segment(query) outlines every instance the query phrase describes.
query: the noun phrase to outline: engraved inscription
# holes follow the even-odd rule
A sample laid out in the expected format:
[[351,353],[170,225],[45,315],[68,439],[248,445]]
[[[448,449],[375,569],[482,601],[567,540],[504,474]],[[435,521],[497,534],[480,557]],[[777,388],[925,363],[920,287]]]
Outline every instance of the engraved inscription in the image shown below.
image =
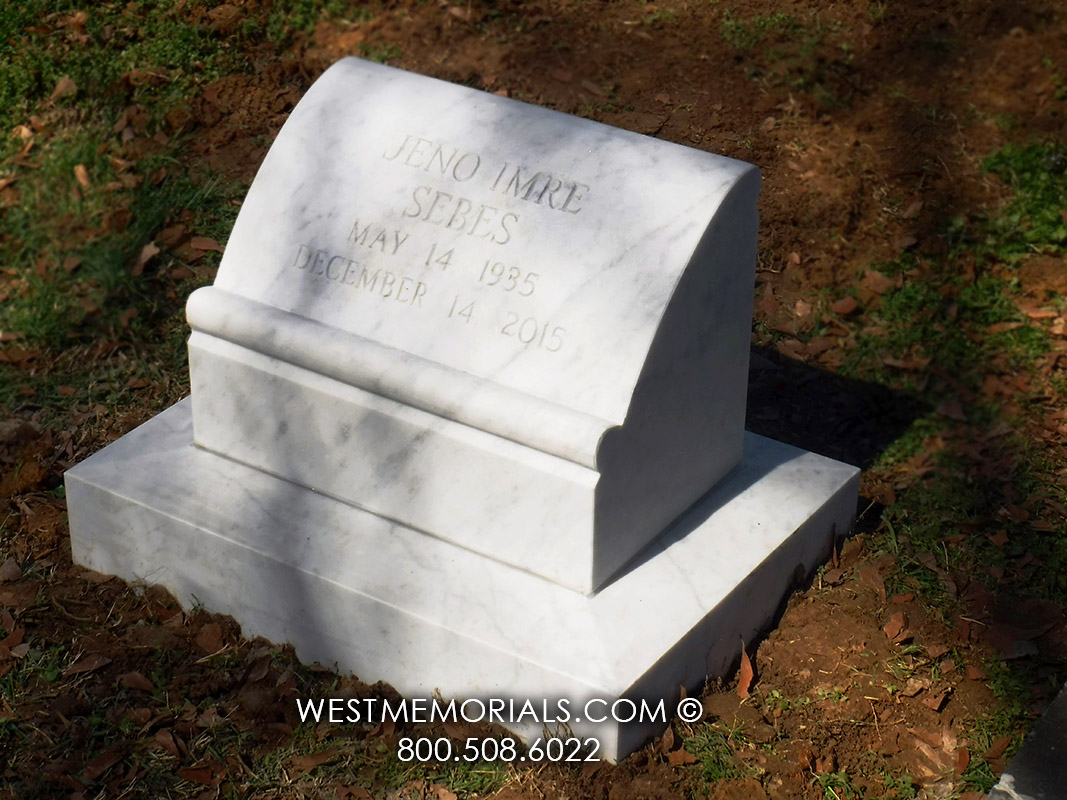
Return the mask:
[[532,344],[549,352],[557,352],[563,347],[566,330],[560,326],[553,326],[551,322],[540,322],[532,317],[521,318],[519,314],[507,311],[506,320],[500,331],[503,335],[516,337],[522,344],[528,347]]
[[531,272],[524,272],[517,266],[508,266],[501,262],[493,262],[486,260],[478,280],[490,286],[498,286],[509,293],[518,289],[518,294],[522,296],[529,296],[534,293],[537,279],[541,276],[537,273]]
[[468,324],[471,319],[475,305],[473,301],[467,302],[461,300],[459,295],[456,295],[453,300],[447,316],[461,319]]
[[357,245],[380,250],[381,252],[396,255],[409,236],[398,229],[388,229],[379,225],[367,224],[361,227],[358,218],[354,223],[347,239]]
[[459,182],[464,182],[474,177],[481,165],[481,156],[472,152],[462,152],[456,147],[413,136],[409,134],[393,153],[383,152],[383,158],[392,161],[401,159],[400,163],[430,173],[452,178]]
[[381,269],[371,271],[354,260],[341,255],[334,255],[323,249],[317,249],[300,243],[292,267],[324,278],[385,299],[390,299],[408,306],[422,306],[422,300],[427,292],[427,285],[420,280]]
[[486,239],[498,244],[506,244],[512,237],[512,224],[518,221],[519,215],[509,212],[498,217],[499,209],[481,203],[476,208],[472,201],[428,186],[419,186],[414,189],[411,202],[402,212],[404,217],[415,218],[433,225],[442,226],[449,230],[463,231],[469,236]]
[[568,180],[546,172],[537,172],[531,175],[520,166],[512,167],[506,162],[499,172],[491,187],[493,191],[511,195],[524,201],[547,205],[551,209],[575,215],[582,210],[580,204],[590,188],[588,185]]
[[[564,348],[568,328],[548,319],[551,311],[539,313],[535,304],[524,299],[522,313],[498,307],[502,291],[512,298],[551,297],[539,267],[486,256],[486,245],[505,245],[515,240],[527,215],[526,208],[576,215],[582,211],[591,192],[590,186],[550,170],[533,168],[517,158],[506,162],[453,143],[408,133],[397,137],[378,152],[379,157],[412,179],[389,219],[365,208],[353,217],[345,239],[349,252],[344,255],[301,242],[289,266],[317,279],[347,287],[351,291],[411,308],[427,306],[438,319],[447,319],[472,336],[504,337],[516,348],[554,353]],[[452,291],[431,293],[421,277],[442,272],[455,274],[455,279],[439,276]],[[392,271],[379,266],[381,258],[400,259]],[[522,259],[536,260],[534,252],[526,252]],[[399,270],[417,272],[416,276],[401,274]]]

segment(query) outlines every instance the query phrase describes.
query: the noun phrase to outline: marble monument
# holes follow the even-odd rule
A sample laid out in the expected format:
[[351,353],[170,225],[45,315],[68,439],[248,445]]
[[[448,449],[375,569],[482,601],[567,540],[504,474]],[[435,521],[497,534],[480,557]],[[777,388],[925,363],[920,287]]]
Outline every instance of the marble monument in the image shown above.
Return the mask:
[[[191,397],[67,473],[74,558],[91,568],[164,585],[182,600],[234,615],[246,633],[293,643],[301,657],[392,684],[409,695],[663,699],[725,672],[792,586],[825,555],[835,534],[847,533],[855,509],[858,470],[743,431],[760,173],[751,165],[349,57],[325,72],[294,110],[265,159],[232,231],[216,281],[189,298]],[[599,737],[606,757],[622,757],[664,723],[575,723],[569,727]]]

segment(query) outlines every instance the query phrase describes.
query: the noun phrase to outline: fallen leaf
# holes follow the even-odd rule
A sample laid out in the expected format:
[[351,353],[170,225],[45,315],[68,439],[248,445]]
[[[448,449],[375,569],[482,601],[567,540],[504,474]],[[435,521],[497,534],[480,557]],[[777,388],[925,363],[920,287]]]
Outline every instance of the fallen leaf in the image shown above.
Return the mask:
[[902,219],[912,219],[918,215],[923,206],[923,201],[916,197],[904,210],[901,214]]
[[112,746],[86,764],[82,774],[83,779],[89,782],[94,782],[109,769],[123,758],[128,748],[123,741]]
[[914,697],[929,686],[929,680],[925,679],[920,679],[912,677],[908,679],[907,683],[900,691],[901,695],[909,698]]
[[834,302],[831,306],[831,310],[836,314],[840,316],[847,316],[855,312],[859,307],[859,302],[853,296],[846,296]]
[[137,259],[131,270],[131,274],[136,277],[142,274],[145,266],[152,258],[160,252],[160,248],[153,242],[149,242],[143,246]]
[[927,694],[922,701],[925,706],[936,712],[941,710],[950,691],[951,690],[945,689],[938,692]]
[[936,732],[912,728],[907,728],[908,733],[920,741],[925,743],[936,749],[941,749],[943,742],[942,735]]
[[435,783],[429,787],[435,791],[438,800],[457,800],[457,795],[446,787]]
[[214,251],[220,253],[224,252],[222,247],[214,239],[203,236],[194,236],[190,241],[190,245],[197,250],[208,251]]
[[844,575],[844,571],[840,569],[832,569],[827,571],[823,575],[823,581],[828,584],[833,585],[840,583]]
[[21,576],[22,572],[13,556],[5,560],[0,567],[0,582],[6,582],[18,580]]
[[151,385],[150,381],[144,378],[132,378],[126,384],[127,388],[136,389],[146,388]]
[[869,269],[864,274],[861,280],[861,286],[878,295],[885,293],[896,287],[896,282],[877,270]]
[[49,99],[50,104],[63,97],[75,95],[77,91],[77,87],[74,81],[68,76],[64,76],[58,82]]
[[696,763],[698,759],[693,755],[684,749],[679,749],[679,750],[672,752],[668,755],[668,761],[673,766],[678,766]]
[[25,633],[24,629],[20,627],[13,627],[10,633],[0,641],[0,647],[12,650],[18,647],[23,641]]
[[669,754],[673,749],[675,745],[675,736],[672,728],[668,727],[661,738],[659,746],[659,749],[662,754]]
[[957,778],[961,777],[968,767],[970,763],[970,754],[968,748],[964,746],[958,749],[954,770],[954,774]]
[[57,387],[57,393],[62,396],[70,396],[74,395],[77,391],[73,387],[66,385],[61,385]]
[[768,283],[765,287],[764,292],[759,305],[760,310],[768,317],[776,315],[780,311],[781,307],[779,303],[775,297],[771,286]]
[[90,179],[88,171],[84,164],[79,164],[74,167],[74,174],[76,179],[81,186],[87,190],[90,186]]
[[170,730],[161,730],[155,735],[154,739],[166,752],[176,758],[180,758],[180,751],[173,735]]
[[325,764],[335,759],[340,749],[336,747],[317,753],[292,757],[287,761],[293,770],[301,772],[306,772]]
[[950,419],[963,422],[967,419],[960,402],[954,398],[943,401],[937,408],[937,413]]
[[178,777],[188,781],[198,783],[209,787],[212,783],[212,771],[210,767],[204,766],[186,767],[177,770]]
[[997,738],[989,749],[983,753],[983,758],[988,761],[992,761],[1001,757],[1011,743],[1011,736],[1003,736]]
[[889,640],[895,642],[903,633],[907,623],[905,613],[901,611],[893,615],[883,628],[883,630]]
[[141,672],[131,671],[121,676],[120,680],[120,684],[126,688],[148,692],[153,692],[155,687]]
[[256,660],[252,665],[249,671],[247,680],[251,683],[257,682],[266,677],[269,671],[271,663],[271,659],[268,654]]
[[79,660],[65,670],[64,675],[65,676],[90,672],[100,668],[111,662],[111,658],[101,653],[90,653]]
[[224,644],[222,630],[221,626],[217,623],[207,623],[199,631],[195,639],[195,643],[204,653],[212,654],[221,650]]
[[741,646],[741,659],[737,692],[737,696],[743,700],[750,696],[749,690],[754,678],[754,672],[753,667],[745,649],[744,641],[742,639]]
[[934,645],[928,645],[926,648],[928,656],[933,659],[939,658],[949,652],[951,648],[942,644],[936,644]]

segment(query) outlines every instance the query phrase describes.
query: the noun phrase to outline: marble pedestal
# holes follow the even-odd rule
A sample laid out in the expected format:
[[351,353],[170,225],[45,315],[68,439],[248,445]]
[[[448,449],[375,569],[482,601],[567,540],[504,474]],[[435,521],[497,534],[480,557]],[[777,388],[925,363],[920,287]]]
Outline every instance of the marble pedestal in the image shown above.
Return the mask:
[[[245,634],[293,644],[300,658],[357,674],[364,681],[386,680],[408,697],[447,697],[568,698],[573,707],[590,698],[666,699],[671,716],[681,686],[697,692],[707,676],[726,675],[738,658],[741,639],[750,641],[773,617],[787,591],[827,555],[834,535],[847,533],[854,516],[859,474],[853,467],[747,433],[741,465],[591,597],[194,446],[189,399],[185,400],[67,472],[66,481],[74,559],[89,568],[168,588],[186,607],[196,604],[234,616]],[[599,738],[602,757],[621,758],[664,729],[664,723],[572,723],[573,734]],[[515,730],[528,738],[541,734],[539,727]]]

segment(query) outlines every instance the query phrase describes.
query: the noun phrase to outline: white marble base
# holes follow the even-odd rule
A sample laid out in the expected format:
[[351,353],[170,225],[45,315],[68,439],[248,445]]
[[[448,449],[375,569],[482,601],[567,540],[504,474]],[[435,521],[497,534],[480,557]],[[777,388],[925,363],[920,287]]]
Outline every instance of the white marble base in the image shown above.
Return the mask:
[[[403,524],[534,573],[590,595],[740,461],[743,437],[741,425],[702,452],[677,444],[667,467],[663,450],[631,448],[608,459],[615,467],[599,471],[458,421],[448,419],[213,336],[194,331],[189,342],[195,441],[199,446]],[[657,471],[635,466],[644,454]]]
[[[853,522],[858,486],[858,469],[747,433],[742,465],[596,595],[590,597],[196,447],[192,443],[190,403],[187,399],[67,472],[66,483],[74,560],[96,570],[167,587],[185,604],[233,615],[246,635],[291,642],[304,662],[318,661],[371,682],[385,679],[407,697],[489,697],[569,699],[573,708],[590,698],[667,699],[671,711],[680,686],[698,690],[706,676],[724,675],[737,660],[741,638],[749,641],[769,622],[796,578],[809,572],[827,554],[834,532],[845,533]],[[570,724],[575,735],[598,737],[603,757],[621,758],[661,731],[664,724],[581,723]],[[520,735],[538,735],[539,729],[519,728]]]

